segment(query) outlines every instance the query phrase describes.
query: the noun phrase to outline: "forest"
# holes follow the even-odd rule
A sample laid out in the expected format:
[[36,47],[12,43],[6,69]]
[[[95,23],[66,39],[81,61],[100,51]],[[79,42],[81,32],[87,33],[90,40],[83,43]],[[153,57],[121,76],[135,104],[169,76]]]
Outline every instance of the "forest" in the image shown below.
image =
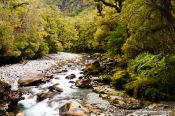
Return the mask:
[[[0,0],[0,65],[25,61],[26,60],[39,58],[50,53],[56,53],[60,51],[91,54],[96,53],[103,53],[107,54],[107,57],[115,59],[116,65],[107,73],[100,74],[104,82],[109,84],[119,90],[125,90],[128,94],[137,98],[151,100],[151,101],[162,100],[175,100],[175,38],[175,0]],[[94,71],[98,71],[97,67],[92,66],[87,74]]]

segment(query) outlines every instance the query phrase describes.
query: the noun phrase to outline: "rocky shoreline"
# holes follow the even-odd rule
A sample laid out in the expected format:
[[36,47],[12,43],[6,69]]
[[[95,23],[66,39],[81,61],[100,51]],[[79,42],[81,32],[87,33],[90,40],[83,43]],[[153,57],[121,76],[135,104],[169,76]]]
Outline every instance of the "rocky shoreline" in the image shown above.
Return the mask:
[[[111,59],[107,57],[104,56],[106,55],[95,54],[90,57],[96,60],[92,63],[86,66],[84,73],[86,77],[83,79],[87,79],[92,80],[89,82],[94,91],[99,94],[102,98],[107,100],[108,101],[113,105],[124,111],[123,114],[123,115],[130,116],[146,116],[150,115],[152,116],[156,115],[163,116],[174,116],[175,114],[175,102],[171,101],[170,102],[166,101],[152,102],[143,100],[139,100],[132,97],[128,95],[127,94],[125,91],[116,90],[116,87],[114,90],[114,86],[104,83],[103,77],[100,76],[100,74],[109,74],[109,70],[113,69],[110,67],[115,66],[115,62],[114,59]],[[87,83],[84,84],[87,85]],[[107,81],[109,80],[104,80]]]

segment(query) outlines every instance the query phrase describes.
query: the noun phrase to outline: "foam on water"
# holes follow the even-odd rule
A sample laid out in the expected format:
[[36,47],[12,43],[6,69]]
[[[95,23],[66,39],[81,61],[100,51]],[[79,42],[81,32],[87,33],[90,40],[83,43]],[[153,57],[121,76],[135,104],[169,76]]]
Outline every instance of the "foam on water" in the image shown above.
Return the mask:
[[[20,101],[19,101],[18,105],[22,107],[23,111],[25,114],[25,116],[58,116],[59,114],[59,107],[61,107],[69,98],[71,94],[78,91],[80,89],[76,88],[73,89],[69,87],[73,84],[69,82],[70,80],[64,78],[67,76],[71,74],[75,74],[76,76],[77,77],[71,80],[72,81],[76,81],[80,76],[84,76],[83,75],[79,73],[81,73],[80,67],[76,68],[73,68],[68,70],[68,72],[61,73],[53,76],[55,77],[49,81],[51,82],[48,82],[44,84],[42,84],[36,87],[32,87],[28,90],[32,93],[28,95],[24,95],[25,99]],[[37,97],[36,95],[40,93],[47,93],[48,91],[48,87],[59,83],[59,85],[58,86],[63,89],[63,91],[60,95],[59,93],[57,94],[51,99],[44,100],[40,102],[37,102]],[[68,68],[67,66],[66,68]]]

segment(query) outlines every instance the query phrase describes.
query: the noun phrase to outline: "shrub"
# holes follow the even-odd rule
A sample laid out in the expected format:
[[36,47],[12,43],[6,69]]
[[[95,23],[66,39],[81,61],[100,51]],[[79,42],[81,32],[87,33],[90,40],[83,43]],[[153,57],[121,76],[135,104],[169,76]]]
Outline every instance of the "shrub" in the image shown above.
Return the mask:
[[40,44],[37,55],[40,57],[45,55],[49,53],[49,49],[48,44],[43,42],[43,43]]
[[101,77],[100,77],[102,82],[107,83],[105,84],[110,84],[110,83],[112,80],[112,76],[107,74],[103,74],[105,75],[101,75]]
[[131,75],[131,80],[125,86],[125,90],[130,94],[136,96],[134,97],[143,98],[155,101],[155,100],[159,100],[163,99],[163,100],[167,99],[171,99],[171,96],[175,95],[175,87],[173,86],[175,83],[175,77],[174,79],[175,73],[174,74],[175,66],[175,56],[173,55],[166,55],[162,54],[154,55],[147,53],[145,53],[140,55],[133,60],[130,61],[128,65],[128,71]]
[[121,49],[126,40],[127,36],[126,29],[124,27],[120,26],[118,26],[115,31],[113,31],[109,34],[110,35],[106,37],[106,40],[108,40],[107,45],[107,50],[109,54],[109,55],[113,56],[117,54],[121,54],[122,52],[122,50]]
[[129,76],[128,72],[125,70],[121,70],[123,69],[116,71],[113,76],[112,79],[111,85],[115,87],[115,88],[120,90],[124,88],[122,87],[128,82]]

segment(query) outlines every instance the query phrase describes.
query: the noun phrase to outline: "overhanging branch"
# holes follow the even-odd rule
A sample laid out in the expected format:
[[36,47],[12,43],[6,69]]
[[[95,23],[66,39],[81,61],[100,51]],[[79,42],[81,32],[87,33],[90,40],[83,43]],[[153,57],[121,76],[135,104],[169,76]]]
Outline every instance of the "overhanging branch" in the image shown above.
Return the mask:
[[27,2],[23,2],[25,3],[20,3],[16,5],[13,6],[14,10],[15,9],[24,5],[29,5],[29,3]]
[[121,5],[120,7],[121,3],[121,0],[116,0],[117,3],[118,1],[119,7],[116,3],[116,5],[105,1],[106,0],[100,0],[103,4],[110,7],[115,8],[118,13],[122,12],[121,11]]

